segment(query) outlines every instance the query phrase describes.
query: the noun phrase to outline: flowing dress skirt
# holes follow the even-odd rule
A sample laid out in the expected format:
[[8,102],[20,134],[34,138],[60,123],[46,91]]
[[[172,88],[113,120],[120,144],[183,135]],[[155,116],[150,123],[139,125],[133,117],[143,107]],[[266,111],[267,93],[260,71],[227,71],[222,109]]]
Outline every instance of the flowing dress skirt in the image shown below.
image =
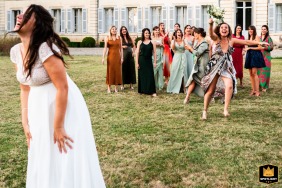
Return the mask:
[[80,91],[71,79],[67,75],[68,83],[68,99],[64,125],[66,132],[74,141],[72,144],[73,148],[68,150],[67,154],[59,152],[57,144],[54,144],[53,137],[54,130],[53,128],[55,112],[56,98],[56,89],[52,82],[39,86],[31,86],[28,102],[28,115],[30,130],[32,137],[30,144],[30,148],[28,152],[28,161],[26,187],[29,188],[65,188],[69,187],[76,188],[104,188],[105,186],[99,163],[96,147],[93,135],[89,113],[83,97]]

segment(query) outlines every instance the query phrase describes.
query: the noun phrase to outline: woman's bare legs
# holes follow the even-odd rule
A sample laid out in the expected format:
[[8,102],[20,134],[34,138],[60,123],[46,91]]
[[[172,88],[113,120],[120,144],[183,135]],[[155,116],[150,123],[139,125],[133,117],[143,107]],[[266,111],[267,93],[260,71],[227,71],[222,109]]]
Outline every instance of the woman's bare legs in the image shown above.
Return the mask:
[[252,90],[250,95],[253,95],[260,96],[259,89],[259,79],[257,73],[257,68],[253,67],[254,68],[249,69],[251,82]]
[[195,83],[193,80],[187,89],[187,93],[186,96],[184,100],[184,104],[190,103],[189,102],[191,93],[192,93],[195,87]]
[[225,117],[226,117],[230,115],[228,111],[228,107],[230,103],[232,97],[233,91],[233,83],[232,79],[226,77],[222,77],[222,79],[225,85],[225,96],[224,111],[223,113]]
[[111,93],[111,90],[110,85],[107,85],[107,93]]
[[206,92],[204,96],[204,109],[202,118],[203,120],[207,119],[207,112],[210,101],[215,91],[217,82],[219,77],[218,73],[214,78]]

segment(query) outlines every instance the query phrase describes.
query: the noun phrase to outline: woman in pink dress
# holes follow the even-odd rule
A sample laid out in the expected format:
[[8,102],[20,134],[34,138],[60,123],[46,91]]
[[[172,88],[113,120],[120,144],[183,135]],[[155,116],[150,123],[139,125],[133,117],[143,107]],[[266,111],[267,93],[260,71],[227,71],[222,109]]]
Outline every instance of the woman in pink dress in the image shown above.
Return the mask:
[[[243,56],[245,52],[243,49],[244,49],[244,45],[235,43],[233,46],[234,50],[233,54],[232,52],[233,64],[234,65],[236,72],[236,78],[239,78],[240,80],[240,86],[243,87]],[[242,29],[241,25],[236,25],[234,30],[234,34],[232,34],[232,38],[236,38],[238,39],[245,40],[244,36],[242,34]]]
[[172,62],[172,56],[170,50],[170,44],[169,33],[167,32],[165,32],[165,27],[164,23],[159,23],[160,32],[160,36],[162,36],[163,37],[164,49],[163,55],[164,63],[163,73],[165,77],[165,82],[166,86],[168,84],[168,80],[170,76],[170,66]]

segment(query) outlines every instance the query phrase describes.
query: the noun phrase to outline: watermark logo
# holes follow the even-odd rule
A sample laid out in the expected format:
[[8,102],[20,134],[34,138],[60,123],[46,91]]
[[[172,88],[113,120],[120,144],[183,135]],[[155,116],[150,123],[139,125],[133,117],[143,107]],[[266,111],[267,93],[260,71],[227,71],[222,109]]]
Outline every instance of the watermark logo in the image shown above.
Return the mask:
[[259,169],[259,182],[265,183],[269,184],[278,182],[278,168],[277,166],[269,165],[263,165],[265,166],[260,166]]

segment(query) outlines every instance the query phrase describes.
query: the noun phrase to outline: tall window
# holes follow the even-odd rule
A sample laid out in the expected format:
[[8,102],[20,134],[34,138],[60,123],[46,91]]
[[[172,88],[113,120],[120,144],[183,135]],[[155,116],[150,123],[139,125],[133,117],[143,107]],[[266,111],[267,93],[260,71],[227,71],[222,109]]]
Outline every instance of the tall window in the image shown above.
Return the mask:
[[53,19],[54,17],[53,27],[56,32],[61,32],[61,10],[59,9],[52,9],[51,14],[52,12]]
[[137,13],[137,8],[128,8],[128,31],[131,32],[137,32],[137,26],[138,22]]
[[208,25],[209,27],[208,21],[209,17],[210,17],[208,13],[207,12],[208,6],[202,6],[202,26],[207,33],[208,29]]
[[82,31],[82,9],[78,8],[79,9],[73,9],[74,21],[74,32],[77,33],[81,33]]
[[176,7],[176,23],[179,23],[181,27],[182,28],[186,27],[184,26],[187,25],[187,7],[182,6],[180,7]]
[[252,23],[252,2],[247,2],[243,1],[245,2],[236,2],[236,24],[238,24],[242,25],[243,29],[242,27],[243,32],[244,30],[248,30],[248,28]]
[[157,26],[159,26],[157,25],[161,22],[162,8],[160,7],[151,7],[151,13],[152,15],[151,19],[152,27]]
[[113,25],[114,25],[114,9],[112,8],[105,8],[105,31],[103,32],[109,32],[110,27]]
[[22,12],[19,10],[9,10],[7,13],[7,30],[9,31],[13,30],[14,26],[15,27],[17,20],[17,15],[18,15]]
[[281,33],[282,29],[282,4],[276,4],[276,31],[280,31]]

